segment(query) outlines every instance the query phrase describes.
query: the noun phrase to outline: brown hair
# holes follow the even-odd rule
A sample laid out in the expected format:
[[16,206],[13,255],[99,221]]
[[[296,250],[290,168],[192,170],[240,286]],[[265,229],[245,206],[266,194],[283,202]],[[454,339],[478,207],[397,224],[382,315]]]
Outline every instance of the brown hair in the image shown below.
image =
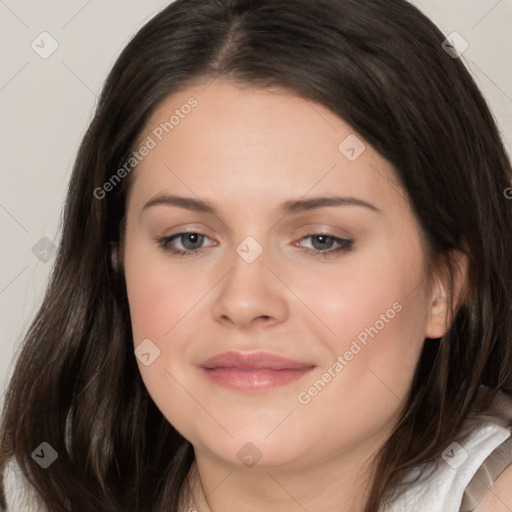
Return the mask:
[[[148,118],[167,96],[201,79],[221,77],[256,87],[279,86],[324,105],[345,120],[394,166],[425,235],[432,254],[439,257],[460,249],[470,258],[467,298],[458,310],[446,337],[425,343],[402,418],[379,454],[365,512],[375,512],[411,467],[436,459],[460,431],[464,419],[486,412],[498,390],[512,395],[512,202],[503,195],[512,180],[510,164],[491,113],[460,58],[453,58],[441,48],[445,36],[417,8],[402,0],[177,0],[148,22],[127,45],[108,76],[94,117],[79,149],[66,200],[60,247],[43,303],[27,334],[5,397],[0,443],[0,471],[13,456],[50,511],[177,512],[179,494],[194,458],[192,446],[166,420],[150,398],[136,366],[124,277],[111,266],[111,247],[119,242],[130,175],[102,200],[93,195],[129,157]],[[58,460],[43,471],[29,455],[44,440],[58,452]]]

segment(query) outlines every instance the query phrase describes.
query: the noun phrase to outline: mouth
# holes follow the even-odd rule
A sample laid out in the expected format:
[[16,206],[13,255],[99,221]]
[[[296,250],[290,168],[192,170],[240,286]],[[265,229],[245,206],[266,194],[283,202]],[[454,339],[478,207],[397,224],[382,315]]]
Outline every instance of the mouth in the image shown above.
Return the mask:
[[263,352],[249,353],[225,352],[209,359],[200,364],[200,368],[204,375],[212,382],[223,387],[229,388],[237,391],[251,393],[263,391],[288,384],[303,377],[314,369],[316,365],[292,360],[279,355]]

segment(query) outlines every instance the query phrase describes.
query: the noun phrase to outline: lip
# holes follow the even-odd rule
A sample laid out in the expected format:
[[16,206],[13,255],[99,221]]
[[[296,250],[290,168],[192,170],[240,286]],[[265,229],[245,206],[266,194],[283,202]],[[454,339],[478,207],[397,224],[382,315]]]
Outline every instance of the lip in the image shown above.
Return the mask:
[[222,353],[218,354],[208,359],[199,365],[202,367],[210,369],[219,368],[231,368],[247,370],[292,370],[315,366],[310,363],[303,363],[281,356],[267,352],[262,352],[244,353],[232,351]]
[[244,353],[230,351],[215,355],[199,365],[202,370],[209,380],[221,386],[243,392],[258,392],[287,384],[301,378],[315,368],[315,364],[299,362],[279,355],[266,352]]

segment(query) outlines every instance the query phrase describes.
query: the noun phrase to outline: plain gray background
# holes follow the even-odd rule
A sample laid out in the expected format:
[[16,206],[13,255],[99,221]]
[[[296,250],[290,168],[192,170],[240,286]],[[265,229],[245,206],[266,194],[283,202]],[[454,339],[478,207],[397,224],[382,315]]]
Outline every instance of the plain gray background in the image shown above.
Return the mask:
[[[159,0],[47,0],[0,0],[0,33],[1,47],[0,104],[2,111],[0,139],[1,158],[0,173],[0,238],[2,242],[0,276],[0,388],[3,395],[22,338],[42,299],[54,259],[41,239],[46,237],[58,244],[60,214],[71,169],[80,140],[92,116],[103,81],[117,56],[138,28],[170,2]],[[461,57],[472,73],[496,117],[510,155],[512,146],[512,0],[418,0],[412,2],[430,17],[446,35],[457,32],[470,44]],[[49,56],[44,54],[58,44],[57,49]]]

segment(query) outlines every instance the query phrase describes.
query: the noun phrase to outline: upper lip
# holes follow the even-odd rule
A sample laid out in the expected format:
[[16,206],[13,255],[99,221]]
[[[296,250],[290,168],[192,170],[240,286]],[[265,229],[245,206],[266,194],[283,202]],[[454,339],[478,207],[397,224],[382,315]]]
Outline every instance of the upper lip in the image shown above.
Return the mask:
[[199,365],[204,368],[233,368],[250,370],[259,369],[281,370],[290,369],[301,369],[316,366],[310,363],[303,363],[278,355],[266,352],[243,353],[232,351],[216,354]]

